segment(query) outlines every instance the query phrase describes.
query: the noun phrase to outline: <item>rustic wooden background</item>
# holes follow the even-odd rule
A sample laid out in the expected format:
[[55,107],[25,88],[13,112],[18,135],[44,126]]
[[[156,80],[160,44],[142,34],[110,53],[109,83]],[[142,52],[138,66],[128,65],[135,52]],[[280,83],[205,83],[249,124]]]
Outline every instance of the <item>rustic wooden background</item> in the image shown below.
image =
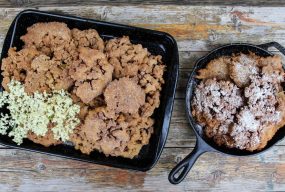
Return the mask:
[[142,3],[142,1],[132,1],[131,5],[125,1],[113,2],[100,1],[96,2],[88,1],[78,1],[41,0],[37,1],[23,0],[14,0],[8,1],[0,0],[0,47],[2,47],[3,41],[9,26],[16,14],[27,8],[34,8],[42,10],[68,14],[143,27],[167,32],[173,35],[178,43],[180,58],[180,75],[170,130],[166,146],[158,163],[151,171],[145,173],[118,169],[85,163],[34,153],[8,148],[0,145],[0,191],[93,191],[119,191],[123,190],[130,191],[136,190],[140,191],[195,191],[199,190],[224,191],[285,191],[285,140],[279,143],[269,151],[259,156],[241,158],[226,156],[214,153],[208,153],[201,156],[184,182],[176,186],[170,184],[167,179],[168,173],[174,165],[189,153],[193,149],[195,142],[195,137],[186,120],[184,102],[186,81],[195,61],[212,49],[222,44],[234,42],[247,42],[259,44],[275,40],[285,46],[285,8],[281,7],[282,1],[278,0],[268,1],[229,1],[209,0],[202,3],[198,1],[177,1],[179,5],[175,5],[175,1],[167,1],[160,5],[158,1]]

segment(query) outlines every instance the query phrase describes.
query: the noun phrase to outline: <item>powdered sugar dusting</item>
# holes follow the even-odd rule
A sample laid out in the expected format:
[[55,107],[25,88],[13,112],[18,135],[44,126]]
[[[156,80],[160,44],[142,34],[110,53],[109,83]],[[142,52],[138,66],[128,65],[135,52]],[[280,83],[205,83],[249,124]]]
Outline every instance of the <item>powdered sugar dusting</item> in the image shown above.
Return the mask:
[[216,79],[209,79],[202,83],[196,88],[193,103],[194,108],[196,109],[198,113],[202,113],[206,118],[211,119],[216,119],[220,121],[224,121],[230,118],[231,115],[236,113],[236,109],[242,105],[242,99],[239,88],[232,83],[228,81],[216,81]]
[[259,142],[259,137],[251,137],[252,133],[258,136],[258,130],[261,126],[261,122],[258,120],[256,120],[255,114],[247,107],[241,110],[239,114],[237,114],[237,121],[238,122],[233,125],[232,132],[230,132],[230,134],[233,138],[235,140],[235,144],[237,148],[244,149],[247,147],[251,147],[247,144],[249,143],[254,139],[253,143],[258,144]]
[[[235,68],[234,75],[230,74],[230,78],[235,77],[234,82],[240,79],[244,83],[241,89],[229,81],[217,81],[215,78],[202,81],[197,87],[195,91],[195,95],[192,104],[193,114],[197,120],[203,127],[205,133],[209,138],[213,138],[218,145],[225,145],[231,148],[233,147],[252,151],[260,149],[264,147],[269,139],[268,134],[274,134],[275,132],[270,131],[264,135],[264,132],[268,131],[267,127],[271,127],[278,124],[285,115],[283,110],[277,110],[279,102],[276,96],[282,89],[280,83],[284,81],[284,71],[278,59],[274,59],[270,62],[269,58],[261,58],[253,54],[249,55],[242,54],[231,61]],[[266,62],[262,62],[262,59],[266,59]]]
[[257,131],[258,127],[259,129],[260,123],[259,121],[255,119],[255,114],[254,116],[253,112],[248,109],[244,109],[239,115],[240,120],[239,121],[241,126],[245,128],[246,130],[250,131],[254,132],[252,131]]
[[275,83],[266,77],[267,74],[261,74],[257,75],[251,75],[249,78],[251,82],[244,90],[244,95],[247,100],[247,105],[236,115],[237,121],[233,126],[231,134],[237,148],[242,149],[254,150],[258,148],[261,143],[261,137],[260,133],[263,129],[263,128],[273,124],[277,124],[281,119],[280,112],[276,110],[276,106],[278,103],[276,96],[279,90],[279,86]]
[[276,122],[280,119],[280,115],[281,114],[277,113],[275,105],[278,103],[277,99],[275,95],[279,92],[279,88],[278,85],[273,83],[269,81],[265,81],[263,77],[264,75],[260,76],[251,76],[251,80],[252,82],[249,86],[245,88],[244,93],[245,96],[248,100],[248,105],[250,109],[254,112],[254,114],[264,122],[272,122],[270,123]]
[[232,74],[231,76],[236,84],[241,87],[243,87],[249,84],[250,80],[249,77],[251,75],[258,74],[259,70],[258,66],[257,68],[257,63],[255,59],[251,57],[244,54],[242,54],[238,57],[237,57],[233,60],[231,70],[232,70]]

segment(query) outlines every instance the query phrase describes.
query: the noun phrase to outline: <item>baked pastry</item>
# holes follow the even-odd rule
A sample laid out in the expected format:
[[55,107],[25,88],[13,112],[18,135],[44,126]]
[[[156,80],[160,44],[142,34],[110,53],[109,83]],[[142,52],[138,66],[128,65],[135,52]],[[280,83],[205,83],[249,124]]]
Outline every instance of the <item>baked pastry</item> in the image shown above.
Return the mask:
[[152,127],[154,122],[151,118],[142,118],[135,115],[131,115],[115,114],[111,111],[104,107],[89,111],[83,124],[77,128],[71,136],[71,141],[75,144],[75,148],[80,150],[84,153],[89,154],[96,149],[101,152],[107,155],[120,156],[128,158],[132,158],[136,156],[139,152],[143,145],[147,144],[151,135],[153,131]]
[[134,81],[128,78],[124,77],[117,80],[112,81],[106,88],[104,92],[104,95],[105,99],[108,109],[113,111],[116,113],[129,113],[131,114],[138,113],[139,108],[145,103],[145,93],[143,89]]
[[75,86],[74,91],[77,96],[81,99],[83,103],[89,103],[95,98],[103,93],[103,91],[109,82],[112,80],[113,66],[109,64],[103,52],[93,49],[82,47],[78,48],[79,54],[79,62],[74,62],[70,68],[69,73],[71,77],[75,82]]
[[219,80],[225,80],[229,79],[229,68],[230,58],[226,56],[222,56],[224,57],[220,57],[211,61],[207,64],[206,68],[202,69],[198,71],[198,75],[195,77],[198,79],[206,79],[215,78]]
[[[151,116],[160,103],[160,92],[164,83],[163,75],[165,70],[161,55],[153,55],[140,44],[133,44],[127,36],[111,39],[105,42],[103,40],[95,29],[80,30],[76,29],[69,29],[65,23],[53,22],[37,23],[27,29],[27,33],[20,38],[24,43],[23,49],[10,48],[7,58],[3,59],[1,68],[3,77],[2,86],[8,90],[7,84],[12,80],[20,81],[23,85],[26,93],[31,94],[38,92],[45,94],[57,90],[64,90],[71,98],[74,103],[80,106],[80,111],[76,117],[80,123],[70,134],[70,139],[77,149],[83,153],[88,154],[95,150],[99,151],[108,156],[120,156],[128,158],[133,158],[138,155],[142,147],[148,144],[153,130],[154,120]],[[39,136],[32,132],[27,133],[27,138],[36,143],[41,144],[46,147],[59,144],[64,142],[54,139],[52,129],[55,125],[51,124],[45,136]]]
[[252,53],[248,55],[241,53],[240,55],[233,57],[232,56],[232,60],[229,66],[229,71],[231,79],[233,80],[238,87],[243,87],[247,86],[250,82],[250,75],[253,75],[258,74],[259,70],[258,65],[257,67],[258,61],[258,57],[253,54]]
[[[219,145],[223,145],[230,148],[234,148],[251,151],[259,150],[263,149],[278,130],[285,125],[284,95],[281,83],[284,82],[284,71],[282,67],[280,56],[265,57],[261,57],[251,53],[247,55],[242,53],[233,56],[222,65],[224,70],[226,65],[228,67],[229,77],[231,78],[226,81],[218,79],[221,78],[220,73],[210,73],[210,67],[213,67],[213,63],[219,64],[221,59],[214,60],[209,63],[205,69],[200,70],[203,78],[199,75],[198,78],[203,79],[195,89],[192,104],[192,114],[203,128],[205,135]],[[216,74],[217,78],[213,75]]]

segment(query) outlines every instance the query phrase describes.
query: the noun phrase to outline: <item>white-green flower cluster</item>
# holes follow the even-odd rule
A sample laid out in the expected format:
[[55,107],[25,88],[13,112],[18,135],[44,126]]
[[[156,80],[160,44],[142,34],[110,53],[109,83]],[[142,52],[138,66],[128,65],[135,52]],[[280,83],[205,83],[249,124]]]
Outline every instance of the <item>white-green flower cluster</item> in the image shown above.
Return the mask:
[[8,84],[9,92],[5,91],[0,94],[0,107],[6,105],[10,112],[10,116],[6,114],[1,114],[0,123],[0,134],[7,134],[10,128],[9,136],[13,137],[13,141],[20,145],[23,141],[23,138],[26,138],[29,131],[33,132],[39,136],[43,136],[47,133],[49,124],[51,123],[55,126],[52,129],[55,139],[65,141],[69,139],[69,135],[78,124],[81,121],[76,117],[80,110],[79,106],[73,103],[68,93],[63,90],[58,91],[54,91],[50,93],[40,93],[36,92],[32,95],[28,95],[24,90],[24,86],[18,81],[12,81]]
[[4,135],[7,134],[7,128],[10,128],[8,127],[13,125],[9,124],[13,122],[11,121],[10,120],[10,116],[7,114],[1,114],[0,125],[0,134]]

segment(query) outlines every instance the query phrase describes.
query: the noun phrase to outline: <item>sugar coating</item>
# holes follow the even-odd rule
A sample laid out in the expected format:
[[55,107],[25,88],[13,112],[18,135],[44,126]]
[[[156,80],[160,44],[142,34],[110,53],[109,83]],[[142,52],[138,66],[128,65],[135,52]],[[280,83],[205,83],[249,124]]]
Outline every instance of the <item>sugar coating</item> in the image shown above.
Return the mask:
[[209,79],[204,82],[201,82],[198,86],[195,91],[195,95],[193,101],[193,105],[198,113],[203,113],[204,116],[209,119],[216,119],[220,121],[224,121],[227,119],[231,118],[231,115],[236,113],[236,109],[242,105],[243,101],[238,87],[232,83],[228,81],[218,81],[215,79]]
[[[284,81],[284,70],[283,70],[280,57],[276,56],[263,58],[251,53],[248,55],[242,54],[232,56],[228,72],[233,84],[229,80],[227,84],[232,86],[225,86],[225,82],[217,80],[214,78],[201,81],[195,90],[192,105],[192,114],[202,126],[207,137],[211,138],[219,145],[224,145],[230,148],[236,148],[250,151],[259,150],[265,147],[268,141],[272,138],[279,128],[285,124],[285,111],[283,108],[285,100],[282,88],[280,83]],[[230,101],[231,105],[227,105]]]
[[240,54],[240,56],[232,58],[232,62],[229,67],[230,72],[230,76],[238,87],[243,87],[247,86],[250,82],[250,75],[258,74],[259,70],[259,69],[257,66],[257,61],[255,57],[256,56],[250,55]]

